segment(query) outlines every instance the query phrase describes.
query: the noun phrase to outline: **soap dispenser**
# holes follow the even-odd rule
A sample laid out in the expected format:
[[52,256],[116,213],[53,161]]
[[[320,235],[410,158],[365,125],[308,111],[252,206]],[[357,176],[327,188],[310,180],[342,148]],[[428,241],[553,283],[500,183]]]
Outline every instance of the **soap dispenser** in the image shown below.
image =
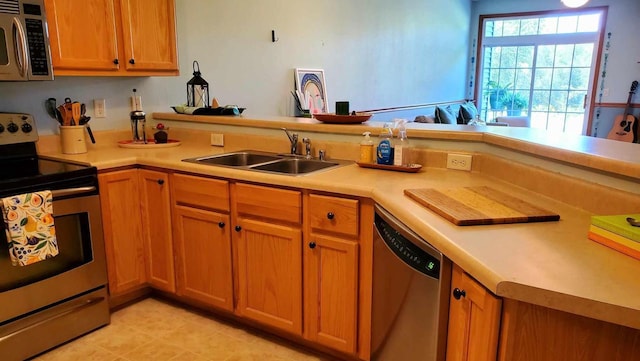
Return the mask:
[[374,143],[370,137],[370,132],[363,132],[364,138],[360,144],[360,157],[359,161],[362,163],[371,163],[375,161],[373,157],[374,153],[373,147],[374,149]]
[[377,148],[376,157],[377,163],[383,165],[393,165],[394,154],[394,150],[392,140],[393,136],[393,132],[389,123],[385,123],[382,131],[379,136],[381,140],[380,140]]

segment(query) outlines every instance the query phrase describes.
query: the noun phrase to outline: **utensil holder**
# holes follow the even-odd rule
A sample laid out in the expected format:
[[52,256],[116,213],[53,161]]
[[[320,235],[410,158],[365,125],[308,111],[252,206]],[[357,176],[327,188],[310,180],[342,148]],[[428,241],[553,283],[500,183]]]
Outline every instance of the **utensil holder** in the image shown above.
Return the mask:
[[85,126],[60,126],[60,131],[61,147],[62,153],[67,154],[79,154],[86,153],[87,151],[85,135]]

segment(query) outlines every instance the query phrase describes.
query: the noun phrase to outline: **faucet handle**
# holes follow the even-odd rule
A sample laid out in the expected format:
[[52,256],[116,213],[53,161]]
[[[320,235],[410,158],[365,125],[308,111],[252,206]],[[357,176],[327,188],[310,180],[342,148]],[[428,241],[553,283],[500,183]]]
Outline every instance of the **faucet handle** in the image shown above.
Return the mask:
[[322,149],[320,149],[319,152],[319,160],[324,161],[326,157],[326,151]]

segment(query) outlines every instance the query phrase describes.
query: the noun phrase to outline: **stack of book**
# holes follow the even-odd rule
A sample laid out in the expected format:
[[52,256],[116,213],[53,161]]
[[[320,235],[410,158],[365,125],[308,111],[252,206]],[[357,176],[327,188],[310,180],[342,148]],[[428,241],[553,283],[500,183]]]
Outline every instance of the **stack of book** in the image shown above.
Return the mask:
[[640,214],[626,214],[628,215],[591,216],[591,223],[588,234],[589,239],[604,245],[634,258],[640,260],[640,227],[632,226],[627,220],[628,216],[640,221]]

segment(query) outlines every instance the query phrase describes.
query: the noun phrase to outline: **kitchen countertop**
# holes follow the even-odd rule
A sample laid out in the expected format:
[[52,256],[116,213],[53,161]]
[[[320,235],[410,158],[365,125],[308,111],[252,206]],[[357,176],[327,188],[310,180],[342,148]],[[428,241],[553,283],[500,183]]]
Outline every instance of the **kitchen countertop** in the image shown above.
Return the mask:
[[[115,142],[102,141],[87,153],[78,155],[63,155],[53,148],[39,147],[40,155],[47,158],[94,165],[101,170],[136,164],[231,179],[330,192],[372,198],[479,281],[496,295],[640,329],[640,262],[587,239],[586,235],[590,222],[591,213],[478,172],[468,172],[425,167],[419,173],[411,174],[360,168],[353,164],[300,177],[278,175],[182,162],[186,158],[226,152],[238,149],[211,147],[206,141],[186,142],[175,148],[143,149],[120,149]],[[404,189],[421,188],[445,188],[453,186],[490,186],[561,215],[559,222],[526,223],[458,227],[405,196]]]

